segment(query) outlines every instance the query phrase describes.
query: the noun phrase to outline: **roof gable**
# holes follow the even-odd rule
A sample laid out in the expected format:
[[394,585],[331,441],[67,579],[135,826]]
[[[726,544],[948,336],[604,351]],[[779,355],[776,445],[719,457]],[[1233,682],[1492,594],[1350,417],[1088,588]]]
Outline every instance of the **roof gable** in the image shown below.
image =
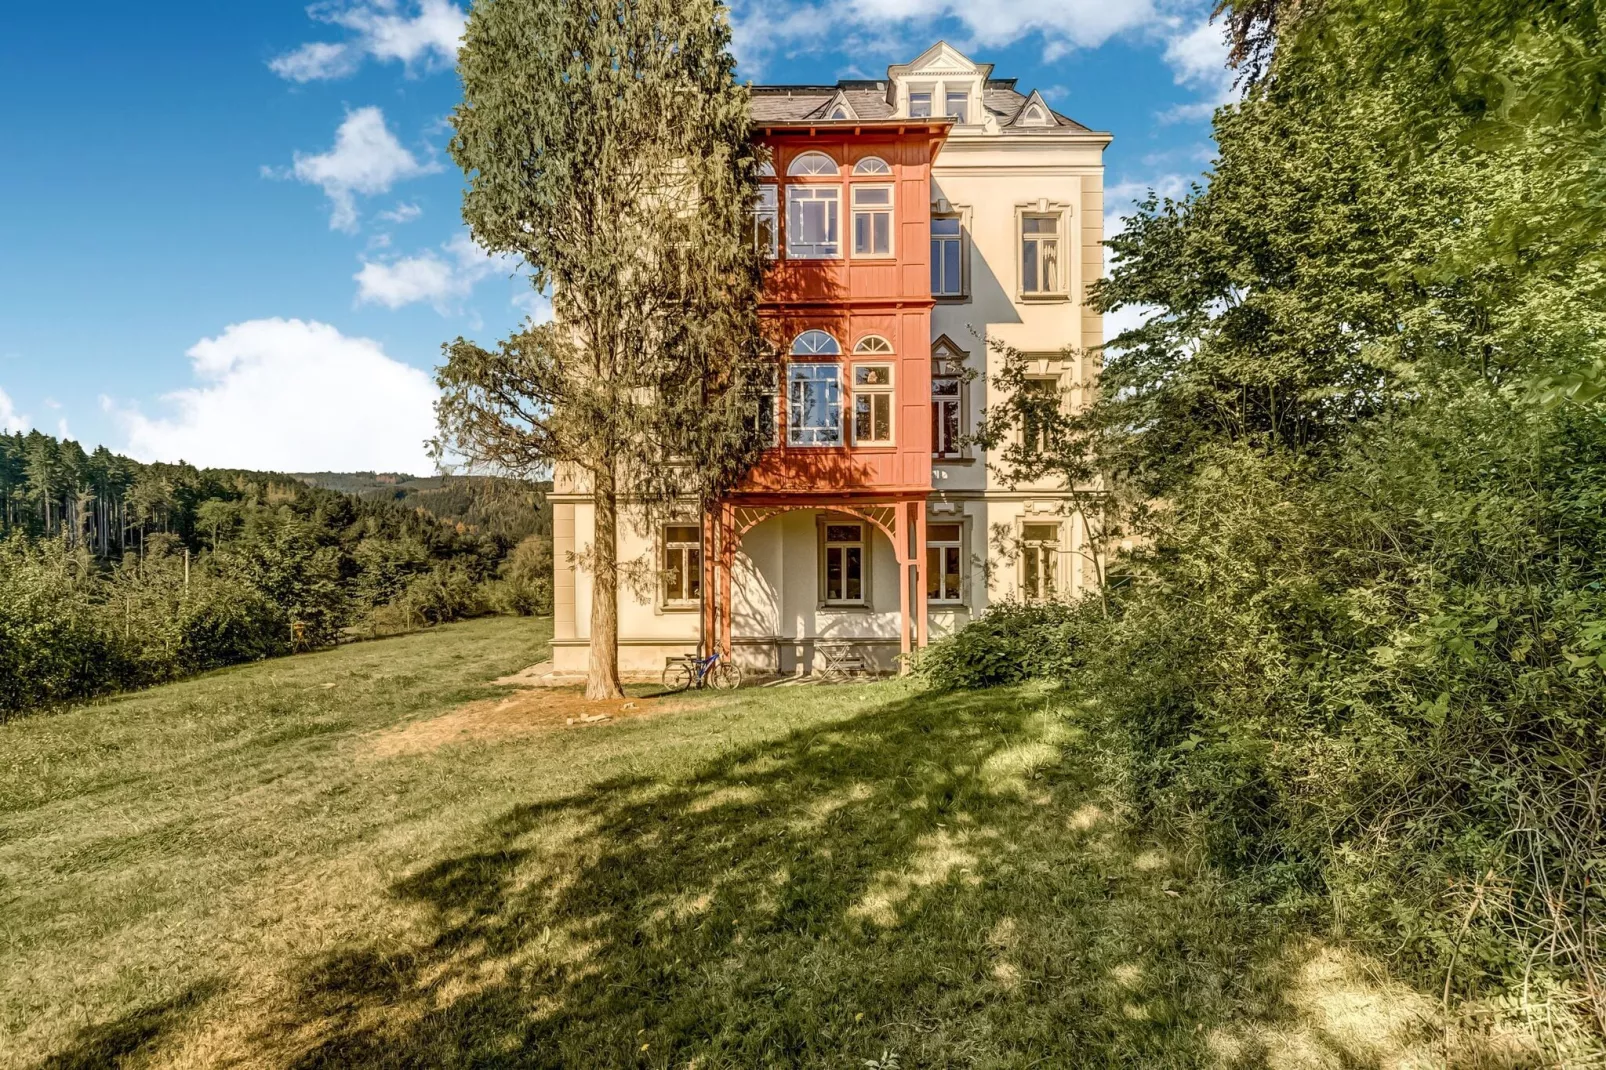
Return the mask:
[[1009,125],[1016,127],[1052,127],[1058,125],[1054,113],[1038,91],[1034,89]]
[[889,67],[889,77],[911,76],[922,77],[954,75],[988,77],[993,69],[991,64],[976,64],[945,41],[939,41],[909,63]]

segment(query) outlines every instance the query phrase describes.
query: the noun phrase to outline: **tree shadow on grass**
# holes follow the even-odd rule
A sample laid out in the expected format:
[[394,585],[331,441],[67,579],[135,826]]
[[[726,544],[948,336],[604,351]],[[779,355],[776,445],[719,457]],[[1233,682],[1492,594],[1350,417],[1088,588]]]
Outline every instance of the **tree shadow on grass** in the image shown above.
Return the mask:
[[174,997],[140,1009],[114,1021],[88,1026],[78,1031],[68,1046],[37,1065],[37,1070],[96,1070],[123,1065],[130,1060],[155,1051],[167,1036],[175,1032],[198,1012],[202,1006],[224,989],[220,983],[210,981],[193,985]]
[[[1285,946],[1252,915],[1224,904],[1218,884],[1190,879],[1178,860],[1127,835],[1109,812],[1071,726],[1018,691],[912,697],[729,755],[682,782],[622,776],[572,796],[510,809],[459,852],[426,865],[394,886],[393,894],[425,907],[431,922],[423,942],[343,948],[308,965],[299,981],[301,995],[260,1039],[301,1066],[854,1066],[892,1052],[901,1065],[1177,1067],[1219,1065],[1219,1029],[1231,1015],[1269,1022],[1287,1020]],[[1266,1065],[1264,1045],[1239,1039],[1233,1065]],[[1343,1055],[1324,1066],[1383,1065]]]

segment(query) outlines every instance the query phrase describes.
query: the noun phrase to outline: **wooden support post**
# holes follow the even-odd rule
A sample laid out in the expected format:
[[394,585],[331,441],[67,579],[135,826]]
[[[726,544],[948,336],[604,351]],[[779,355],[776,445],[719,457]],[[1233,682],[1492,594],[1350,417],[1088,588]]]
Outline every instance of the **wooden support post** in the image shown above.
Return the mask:
[[926,502],[918,501],[910,506],[915,512],[915,542],[914,551],[916,578],[915,582],[918,646],[924,649],[929,643],[928,567]]
[[727,658],[731,657],[732,619],[732,593],[733,571],[736,542],[734,510],[727,502],[721,509],[721,548],[720,552],[721,568],[721,600],[720,653]]
[[908,657],[912,649],[911,636],[911,604],[910,593],[911,571],[910,565],[908,512],[906,507],[901,506],[894,510],[894,542],[900,567],[900,650],[903,657],[900,661],[900,673],[909,672]]

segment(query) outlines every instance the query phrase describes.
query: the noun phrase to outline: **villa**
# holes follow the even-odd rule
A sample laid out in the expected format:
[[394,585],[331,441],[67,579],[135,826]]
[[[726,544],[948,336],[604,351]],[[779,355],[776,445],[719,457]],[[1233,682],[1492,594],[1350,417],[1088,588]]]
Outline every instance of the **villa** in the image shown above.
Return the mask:
[[[1074,407],[1096,377],[1102,318],[1086,306],[1087,289],[1103,270],[1103,151],[1112,139],[1054,111],[1041,97],[940,42],[910,63],[889,67],[886,79],[753,87],[754,134],[773,154],[753,217],[754,235],[773,258],[760,310],[769,336],[789,340],[787,362],[758,404],[757,420],[774,443],[740,489],[706,519],[692,515],[643,535],[622,524],[619,561],[653,561],[658,583],[648,590],[620,584],[619,653],[622,671],[653,672],[705,640],[755,671],[802,675],[819,669],[826,651],[847,651],[872,668],[892,670],[900,655],[955,630],[996,600],[1074,596],[1093,582],[1084,529],[1062,486],[1003,484],[965,437],[988,402],[991,338],[1033,355],[1033,379]],[[554,490],[555,670],[584,672],[592,582],[575,557],[593,538],[589,503],[561,469]]]

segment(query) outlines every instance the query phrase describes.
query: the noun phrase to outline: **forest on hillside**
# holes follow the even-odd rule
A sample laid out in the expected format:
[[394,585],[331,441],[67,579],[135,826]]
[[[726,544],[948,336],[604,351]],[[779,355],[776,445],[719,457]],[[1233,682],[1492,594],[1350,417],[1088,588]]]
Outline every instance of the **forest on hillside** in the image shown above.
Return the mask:
[[491,612],[535,614],[551,610],[551,525],[544,485],[505,480],[400,477],[389,495],[374,473],[303,476],[142,462],[36,432],[0,436],[0,716],[249,660]]

